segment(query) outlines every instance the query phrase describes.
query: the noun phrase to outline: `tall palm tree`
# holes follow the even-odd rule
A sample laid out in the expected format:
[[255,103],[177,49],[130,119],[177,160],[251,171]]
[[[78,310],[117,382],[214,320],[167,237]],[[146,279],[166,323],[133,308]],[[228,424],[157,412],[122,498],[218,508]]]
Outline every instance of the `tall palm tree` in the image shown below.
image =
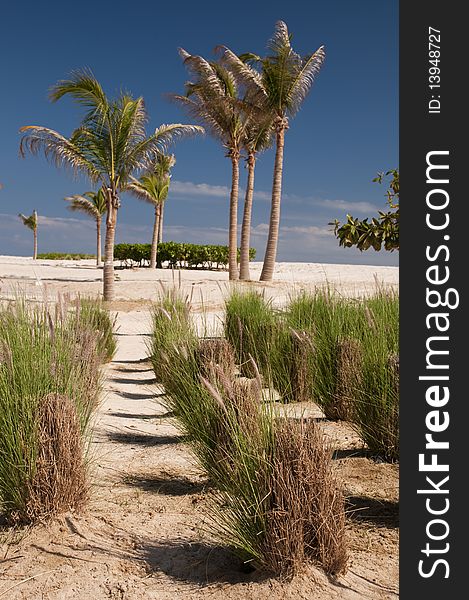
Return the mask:
[[235,280],[239,278],[237,259],[237,221],[239,186],[239,164],[245,132],[246,121],[240,108],[238,100],[238,87],[235,79],[230,71],[217,62],[209,62],[199,56],[191,55],[181,48],[180,54],[190,73],[195,76],[195,81],[186,83],[186,96],[171,94],[171,99],[181,104],[191,117],[204,124],[209,133],[219,141],[226,150],[226,156],[231,159],[232,169],[232,176],[230,196],[229,225],[229,280]]
[[174,155],[169,155],[159,154],[152,168],[138,180],[132,177],[127,189],[139,198],[152,204],[155,210],[155,215],[150,256],[150,268],[155,268],[157,260],[157,252],[163,207],[169,191],[170,179],[171,178],[170,171],[176,162]]
[[21,213],[18,215],[21,220],[26,227],[33,231],[34,242],[33,253],[33,260],[37,260],[37,236],[38,220],[38,216],[36,210],[33,210],[33,213],[28,217]]
[[[276,150],[272,192],[272,198],[268,238],[262,271],[260,279],[264,281],[272,281],[277,252],[280,217],[283,166],[284,138],[289,125],[289,119],[297,113],[308,93],[323,63],[325,56],[324,46],[319,47],[313,54],[302,57],[295,52],[291,45],[291,37],[284,21],[277,21],[273,37],[268,41],[269,56],[262,58],[253,54],[244,54],[239,57],[226,47],[221,47],[224,62],[235,75],[238,81],[249,88],[255,100],[273,114],[275,121]],[[261,71],[256,70],[255,65],[261,66]]]
[[114,299],[114,265],[113,261],[115,232],[120,201],[119,195],[126,187],[131,175],[146,168],[159,152],[163,151],[168,143],[178,137],[203,132],[203,128],[197,126],[176,124],[162,125],[147,137],[145,129],[147,117],[142,96],[136,99],[124,92],[114,99],[109,99],[98,82],[90,71],[85,70],[72,73],[69,80],[60,81],[50,89],[51,101],[57,101],[67,95],[87,110],[80,124],[68,138],[51,129],[36,125],[22,127],[23,136],[20,145],[20,152],[24,157],[26,150],[34,154],[42,150],[47,158],[60,167],[70,167],[73,171],[83,173],[94,183],[100,183],[107,203],[106,220],[105,259],[103,273],[103,296],[106,301]]
[[81,212],[95,219],[97,236],[97,244],[96,263],[98,267],[101,263],[101,228],[102,218],[105,214],[107,209],[107,204],[106,197],[101,187],[98,191],[90,191],[86,192],[82,195],[75,195],[63,198],[70,203],[68,207],[69,210]]
[[249,96],[242,101],[247,104],[249,116],[245,132],[245,136],[243,146],[247,155],[246,162],[248,173],[243,213],[243,218],[241,231],[240,254],[240,279],[246,281],[250,281],[250,248],[251,220],[253,201],[255,170],[257,154],[265,150],[272,144],[273,130],[273,120],[270,114],[259,109],[253,110],[254,106],[250,103]]

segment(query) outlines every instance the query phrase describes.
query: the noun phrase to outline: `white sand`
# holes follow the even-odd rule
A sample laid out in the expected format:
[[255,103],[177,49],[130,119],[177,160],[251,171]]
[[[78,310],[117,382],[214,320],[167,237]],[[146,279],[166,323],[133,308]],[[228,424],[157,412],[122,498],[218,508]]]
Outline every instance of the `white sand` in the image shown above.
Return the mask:
[[[262,264],[257,262],[251,265],[252,284],[242,282],[237,285],[258,287],[264,289],[267,297],[274,299],[276,303],[283,303],[294,291],[329,285],[348,297],[373,292],[378,284],[398,289],[398,267],[304,263],[277,263],[273,283],[262,283],[258,281]],[[102,291],[102,268],[97,268],[92,260],[70,261],[33,260],[25,257],[0,256],[0,297],[10,297],[19,291],[24,291],[29,296],[43,299],[44,291],[53,297],[57,292],[87,295],[99,295]],[[227,271],[183,270],[138,268],[116,269],[116,301],[154,300],[163,285],[180,285],[190,297],[195,308],[204,306],[211,310],[221,308],[224,296],[230,285]]]

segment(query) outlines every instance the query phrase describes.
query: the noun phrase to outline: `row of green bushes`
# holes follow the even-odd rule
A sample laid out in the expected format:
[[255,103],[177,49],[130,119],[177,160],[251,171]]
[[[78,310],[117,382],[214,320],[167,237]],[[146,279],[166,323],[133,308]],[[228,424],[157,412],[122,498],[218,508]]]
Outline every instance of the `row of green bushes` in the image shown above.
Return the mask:
[[87,469],[87,451],[89,446],[91,418],[97,406],[101,389],[101,364],[111,359],[116,347],[113,335],[113,321],[101,302],[88,299],[71,303],[63,299],[54,305],[32,306],[19,297],[13,305],[0,307],[0,510],[10,521],[35,523],[62,512],[81,508],[88,498],[89,485]]
[[75,260],[92,259],[96,259],[96,255],[92,254],[78,253],[42,253],[37,255],[37,259],[50,260]]
[[268,387],[273,387],[285,402],[315,401],[322,408],[327,418],[346,420],[352,423],[372,452],[389,460],[397,460],[399,452],[399,302],[397,294],[378,291],[374,296],[357,300],[340,297],[328,291],[301,294],[291,300],[290,304],[282,310],[275,310],[264,296],[254,291],[245,293],[235,291],[226,302],[225,335],[235,350],[242,375],[254,377],[253,358]]
[[[164,263],[170,267],[179,268],[226,269],[228,264],[228,246],[216,245],[201,245],[186,243],[179,243],[170,241],[158,243],[157,260],[157,265],[160,269]],[[115,246],[114,251],[114,258],[126,266],[137,265],[141,266],[148,265],[150,261],[151,244],[134,244],[120,243]],[[256,248],[250,248],[250,260],[254,260],[256,255]]]
[[262,388],[265,384],[253,364],[253,379],[238,377],[234,348],[225,338],[199,339],[190,318],[188,303],[176,291],[170,290],[161,297],[153,312],[153,332],[149,348],[156,379],[163,384],[166,394],[161,401],[174,415],[176,424],[186,438],[200,467],[204,469],[213,489],[207,509],[211,533],[224,545],[234,548],[244,561],[281,577],[289,577],[300,571],[311,560],[321,564],[327,573],[336,574],[344,571],[347,563],[346,526],[344,497],[333,474],[330,451],[317,424],[312,420],[292,420],[280,415],[274,403],[264,402]]

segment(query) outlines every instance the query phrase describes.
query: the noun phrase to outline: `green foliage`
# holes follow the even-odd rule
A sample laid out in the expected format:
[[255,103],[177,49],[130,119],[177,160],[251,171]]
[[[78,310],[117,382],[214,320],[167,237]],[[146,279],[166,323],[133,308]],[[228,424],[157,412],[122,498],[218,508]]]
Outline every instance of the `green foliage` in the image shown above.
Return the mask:
[[97,352],[102,362],[107,362],[111,361],[117,349],[117,345],[114,333],[116,318],[111,318],[109,311],[104,305],[103,300],[96,298],[79,298],[76,303],[74,315],[80,326],[91,331],[96,337]]
[[[150,348],[157,378],[164,384],[166,394],[162,400],[168,410],[174,413],[176,424],[186,438],[198,463],[206,472],[214,488],[207,510],[210,521],[210,529],[217,539],[233,548],[244,560],[282,577],[289,577],[301,569],[305,561],[312,558],[319,561],[330,574],[343,571],[346,559],[344,542],[345,518],[343,498],[338,491],[330,469],[330,453],[314,423],[292,423],[276,415],[272,404],[263,404],[261,400],[261,378],[258,372],[253,381],[235,377],[229,357],[225,353],[226,363],[219,357],[206,363],[201,363],[197,338],[190,322],[187,302],[174,291],[164,294],[155,307],[153,337]],[[252,293],[250,302],[267,320],[270,308]],[[233,298],[233,306],[239,298]]]
[[[158,266],[161,267],[163,263],[167,263],[170,268],[186,268],[215,269],[226,268],[228,261],[228,247],[219,245],[200,245],[185,243],[170,242],[162,242],[158,244]],[[151,244],[132,244],[122,243],[116,245],[114,251],[114,258],[127,265],[138,264],[140,267],[150,262]],[[250,259],[254,260],[256,253],[256,249],[250,248]]]
[[389,460],[397,460],[399,445],[399,412],[398,407],[399,373],[398,356],[399,310],[398,295],[380,290],[370,298],[348,299],[336,295],[329,290],[321,290],[314,293],[304,292],[293,298],[285,309],[275,311],[258,292],[232,292],[226,303],[225,335],[233,346],[243,375],[254,376],[249,356],[254,358],[266,386],[274,388],[285,402],[298,401],[313,401],[320,405],[328,418],[350,420],[372,452]]
[[21,220],[26,227],[33,231],[37,231],[38,219],[37,212],[34,210],[32,214],[29,216],[25,216],[25,215],[21,213],[18,215]]
[[379,211],[379,218],[373,217],[369,223],[367,218],[360,220],[347,214],[347,222],[341,225],[337,219],[329,224],[334,226],[334,234],[338,238],[340,247],[356,247],[361,251],[373,248],[376,252],[383,248],[388,251],[399,250],[399,171],[395,169],[385,173],[381,173],[372,181],[382,183],[384,176],[392,176],[386,195],[388,204],[392,210],[387,212]]
[[88,191],[81,195],[75,195],[63,198],[69,203],[68,209],[75,212],[81,212],[97,220],[100,220],[107,210],[107,203],[106,196],[102,188],[97,191]]
[[37,257],[38,259],[49,260],[76,260],[91,259],[95,259],[96,255],[92,254],[78,253],[40,253]]
[[30,307],[22,299],[17,299],[14,305],[0,308],[0,508],[8,515],[27,520],[29,513],[29,491],[37,470],[37,459],[40,452],[38,437],[37,417],[44,399],[51,393],[65,396],[73,402],[79,419],[84,448],[89,437],[90,418],[97,404],[100,387],[99,363],[96,350],[96,335],[88,329],[84,329],[79,321],[71,317],[70,307],[60,303],[54,307]]

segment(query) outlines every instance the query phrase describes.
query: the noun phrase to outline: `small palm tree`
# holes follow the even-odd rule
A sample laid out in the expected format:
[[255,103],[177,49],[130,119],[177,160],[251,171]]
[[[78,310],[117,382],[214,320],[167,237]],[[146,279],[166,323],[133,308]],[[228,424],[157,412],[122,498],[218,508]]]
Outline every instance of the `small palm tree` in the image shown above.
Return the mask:
[[144,171],[154,160],[157,154],[176,138],[203,132],[203,128],[192,125],[171,124],[160,126],[148,137],[145,130],[147,116],[142,96],[136,99],[123,92],[115,99],[109,99],[92,73],[85,70],[72,73],[69,80],[60,81],[51,89],[50,98],[54,102],[68,95],[87,111],[79,126],[68,138],[51,129],[36,125],[22,127],[20,131],[24,134],[20,144],[20,152],[23,157],[26,151],[36,154],[41,151],[59,167],[70,167],[73,171],[83,173],[94,183],[99,183],[106,198],[107,209],[106,218],[105,258],[103,273],[103,296],[106,301],[114,300],[114,244],[118,210],[120,206],[120,192],[124,191],[133,173]]
[[180,53],[188,70],[195,76],[195,81],[186,84],[186,96],[171,94],[171,99],[181,104],[191,117],[204,124],[209,133],[219,141],[226,150],[226,155],[232,162],[232,176],[230,196],[229,223],[229,280],[235,280],[239,278],[237,259],[237,221],[239,186],[239,162],[245,134],[246,119],[238,101],[238,87],[235,79],[230,71],[217,62],[209,62],[199,56],[191,55],[181,48]]
[[[289,126],[289,117],[293,117],[298,112],[312,85],[324,61],[325,53],[323,45],[310,55],[302,57],[295,52],[291,45],[291,37],[284,21],[277,21],[273,35],[267,44],[271,54],[264,58],[250,53],[238,56],[226,47],[221,47],[224,62],[234,74],[238,82],[246,86],[257,103],[262,106],[274,116],[276,151],[273,181],[271,209],[268,238],[263,267],[260,279],[264,281],[272,280],[276,260],[279,230],[283,167],[284,141],[285,133]],[[260,66],[261,71],[256,70],[255,65]]]
[[33,210],[33,213],[28,217],[21,213],[18,215],[21,220],[26,227],[33,231],[34,242],[33,251],[33,260],[37,260],[37,236],[38,220],[38,216],[36,210]]
[[86,192],[82,195],[75,195],[63,198],[70,203],[68,207],[69,210],[81,212],[95,219],[97,234],[97,244],[96,263],[98,267],[101,263],[101,231],[102,217],[106,214],[107,206],[106,197],[101,187],[98,191],[90,191]]
[[127,189],[132,192],[135,196],[153,205],[155,210],[155,215],[151,247],[150,260],[150,268],[156,268],[157,260],[157,250],[161,228],[162,210],[169,191],[170,180],[171,178],[170,171],[175,163],[175,159],[174,155],[168,155],[160,154],[151,169],[138,180],[132,177]]

